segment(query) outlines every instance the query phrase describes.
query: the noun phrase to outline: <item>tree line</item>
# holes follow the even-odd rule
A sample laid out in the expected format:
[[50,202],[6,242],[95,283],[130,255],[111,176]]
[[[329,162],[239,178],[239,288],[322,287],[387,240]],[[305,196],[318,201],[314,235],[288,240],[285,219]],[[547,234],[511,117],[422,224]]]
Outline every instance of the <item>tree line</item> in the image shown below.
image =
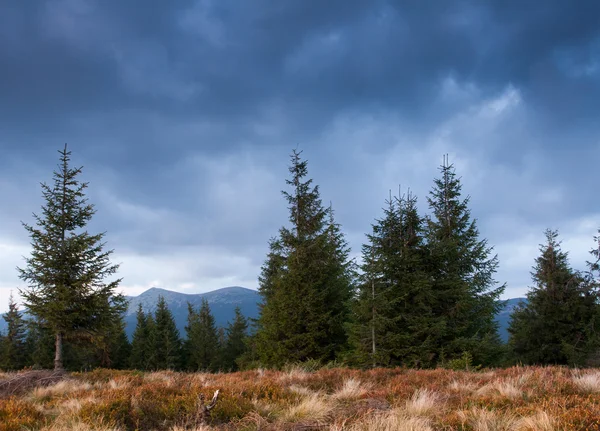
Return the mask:
[[499,263],[491,245],[480,234],[454,167],[446,157],[426,199],[429,214],[419,214],[417,196],[410,192],[389,197],[384,203],[382,215],[373,222],[358,262],[354,259],[331,205],[323,205],[319,188],[308,176],[308,164],[299,151],[293,151],[284,195],[289,207],[289,220],[269,242],[269,251],[259,276],[260,312],[257,320],[249,322],[237,310],[235,320],[226,328],[216,328],[207,302],[197,310],[189,305],[185,338],[180,337],[164,298],[159,299],[154,314],[138,309],[135,333],[130,345],[124,332],[123,315],[126,308],[125,298],[116,291],[121,279],[112,280],[119,267],[110,263],[111,251],[105,251],[104,234],[90,235],[85,228],[95,211],[83,194],[88,185],[76,179],[82,169],[69,167],[70,153],[65,145],[52,187],[42,183],[43,204],[41,215],[34,214],[35,226],[23,224],[31,237],[32,253],[18,273],[28,287],[19,290],[31,320],[25,323],[12,297],[5,317],[10,327],[0,340],[0,368],[19,368],[28,354],[37,365],[59,368],[77,363],[137,369],[231,370],[258,366],[279,367],[291,362],[337,363],[360,367],[401,366],[421,368],[473,366],[500,366],[514,363],[535,364],[593,365],[600,360],[600,237],[584,272],[571,268],[567,253],[561,250],[557,230],[548,230],[533,269],[528,301],[517,308],[510,321],[508,345],[501,343],[494,318],[504,302],[499,299],[506,286],[494,279]]

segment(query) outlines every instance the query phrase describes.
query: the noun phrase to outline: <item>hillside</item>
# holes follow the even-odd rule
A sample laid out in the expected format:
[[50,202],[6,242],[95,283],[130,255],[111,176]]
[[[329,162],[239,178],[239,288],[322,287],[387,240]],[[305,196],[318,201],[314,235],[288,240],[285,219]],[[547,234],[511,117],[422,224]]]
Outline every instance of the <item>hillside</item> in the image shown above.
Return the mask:
[[196,309],[200,306],[203,298],[207,299],[217,326],[226,326],[229,321],[233,319],[235,307],[239,306],[243,315],[247,318],[258,318],[258,304],[260,297],[257,291],[237,286],[232,286],[205,293],[195,294],[186,294],[159,288],[152,288],[135,297],[128,297],[129,307],[125,318],[127,335],[131,338],[136,324],[136,311],[140,303],[144,311],[154,311],[159,295],[164,297],[174,317],[175,322],[180,334],[184,337],[187,317],[187,302],[191,303]]
[[[160,288],[152,288],[137,296],[130,296],[126,297],[129,302],[129,308],[125,318],[127,335],[131,337],[135,328],[136,320],[136,311],[139,303],[145,311],[153,311],[160,295],[164,297],[173,315],[180,334],[184,337],[187,314],[187,303],[190,302],[195,308],[199,307],[203,298],[207,298],[217,326],[225,326],[233,318],[235,307],[240,306],[242,312],[245,317],[254,318],[258,317],[258,305],[260,297],[257,291],[237,286],[232,286],[205,293],[195,294],[188,294],[176,292]],[[498,314],[496,318],[499,324],[499,331],[501,339],[505,342],[509,339],[507,329],[511,313],[521,301],[526,301],[526,298],[513,298],[507,300],[505,306]],[[6,322],[0,318],[0,332],[6,332]]]

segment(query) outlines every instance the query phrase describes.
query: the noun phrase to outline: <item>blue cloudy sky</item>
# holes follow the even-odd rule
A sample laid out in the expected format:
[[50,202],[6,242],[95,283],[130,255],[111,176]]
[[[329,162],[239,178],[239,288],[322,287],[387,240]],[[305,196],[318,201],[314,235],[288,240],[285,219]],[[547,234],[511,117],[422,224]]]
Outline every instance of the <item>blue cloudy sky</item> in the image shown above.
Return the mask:
[[531,281],[529,272],[546,227],[558,228],[575,267],[583,267],[600,221],[597,172],[600,152],[600,5],[595,1],[429,1],[353,0],[306,1],[181,0],[177,1],[27,0],[0,2],[0,311],[5,310],[9,291],[20,285],[15,268],[29,252],[29,240],[19,221],[30,222],[41,204],[39,181],[50,181],[59,148],[68,142],[76,165],[84,165],[83,179],[90,182],[89,195],[98,212],[89,229],[106,231],[127,294],[137,294],[154,285],[184,292],[201,292],[229,285],[257,286],[257,275],[267,249],[267,241],[287,219],[286,204],[281,196],[290,150],[300,146],[325,202],[331,202],[356,254],[373,219],[377,217],[390,188],[411,187],[423,206],[444,153],[448,153],[461,177],[482,234],[495,246],[500,260],[499,280],[507,283],[506,298],[523,295]]

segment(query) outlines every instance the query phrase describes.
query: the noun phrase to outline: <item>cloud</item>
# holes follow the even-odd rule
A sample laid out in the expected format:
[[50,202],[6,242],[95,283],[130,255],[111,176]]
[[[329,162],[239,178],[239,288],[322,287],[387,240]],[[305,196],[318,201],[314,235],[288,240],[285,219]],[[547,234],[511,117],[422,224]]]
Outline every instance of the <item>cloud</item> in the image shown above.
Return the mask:
[[[400,3],[384,0],[328,1],[316,6],[301,0],[280,3],[201,0],[173,2],[148,1],[142,9],[137,1],[46,0],[37,2],[5,2],[0,4],[0,150],[0,197],[0,243],[24,251],[29,241],[19,221],[29,222],[41,204],[39,181],[50,181],[58,150],[67,141],[76,165],[84,165],[83,179],[90,182],[89,196],[98,211],[89,229],[108,232],[106,239],[121,260],[125,286],[133,292],[158,282],[169,288],[198,289],[232,283],[254,286],[270,238],[287,220],[287,205],[281,196],[290,150],[298,145],[309,161],[309,173],[320,186],[324,203],[331,201],[356,255],[388,192],[400,186],[416,191],[423,212],[427,211],[426,198],[444,153],[455,163],[483,236],[496,246],[501,266],[497,279],[509,282],[509,294],[523,294],[544,228],[559,227],[575,264],[582,261],[581,248],[594,235],[596,167],[600,154],[596,113],[600,107],[600,6],[591,0],[579,2],[577,8],[560,1],[507,3],[469,0],[431,5],[414,1]],[[6,248],[0,290],[17,285],[14,259]]]

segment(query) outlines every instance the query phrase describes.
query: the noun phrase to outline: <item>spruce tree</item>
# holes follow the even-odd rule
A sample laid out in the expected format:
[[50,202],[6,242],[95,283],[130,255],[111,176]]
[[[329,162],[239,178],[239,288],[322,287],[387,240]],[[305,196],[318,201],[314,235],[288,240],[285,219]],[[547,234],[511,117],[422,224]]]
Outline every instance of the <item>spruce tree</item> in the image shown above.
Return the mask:
[[441,319],[439,342],[436,360],[457,358],[462,356],[465,352],[471,355],[476,363],[489,365],[497,358],[502,348],[494,318],[501,305],[499,298],[505,287],[498,285],[494,278],[498,265],[497,257],[485,239],[480,239],[476,221],[472,218],[468,207],[469,197],[462,199],[461,194],[462,186],[453,166],[445,159],[440,169],[442,178],[436,179],[428,201],[433,216],[428,219],[426,236],[429,255],[427,270],[432,280],[436,299],[433,314]]
[[186,326],[187,338],[187,368],[192,371],[214,371],[218,368],[219,339],[215,324],[215,320],[212,314],[207,300],[203,298],[199,311],[194,310],[190,303],[188,306],[188,325]]
[[509,329],[510,336],[509,345],[515,360],[527,364],[555,364],[575,366],[584,366],[591,355],[595,353],[600,345],[599,297],[597,287],[581,273],[571,268],[568,259],[568,253],[562,251],[558,239],[558,232],[554,230],[546,230],[546,244],[540,245],[540,255],[536,259],[532,274],[533,285],[527,295],[527,304],[523,304],[512,314]]
[[136,313],[136,327],[134,331],[131,344],[130,363],[130,368],[141,370],[149,370],[154,369],[155,360],[153,323],[152,314],[145,314],[140,303]]
[[98,334],[103,334],[126,308],[124,297],[114,291],[121,280],[104,281],[116,273],[118,266],[110,263],[111,250],[105,252],[104,233],[92,235],[84,229],[95,213],[93,205],[89,204],[84,192],[88,185],[77,180],[82,168],[69,167],[70,153],[65,145],[64,150],[60,151],[59,169],[54,172],[53,185],[42,184],[43,205],[41,215],[34,214],[35,226],[23,224],[31,238],[32,251],[31,257],[26,259],[26,268],[19,268],[20,278],[29,284],[27,288],[19,290],[28,313],[38,318],[39,323],[50,329],[54,335],[55,341],[54,369],[63,369],[63,340],[67,338],[92,340]]
[[180,368],[182,355],[180,334],[175,324],[172,314],[167,305],[166,301],[163,296],[159,296],[154,318],[155,324],[154,337],[156,358],[156,365],[158,369],[163,369],[174,370]]
[[226,331],[226,340],[223,353],[223,369],[227,371],[237,371],[239,368],[237,361],[247,350],[246,340],[248,335],[248,322],[241,312],[241,308],[237,307],[235,309],[235,316],[232,322],[229,322]]
[[2,341],[2,349],[0,357],[0,368],[7,370],[17,370],[23,368],[26,363],[25,351],[26,329],[26,324],[11,292],[9,299],[9,310],[2,316],[7,324],[7,331]]
[[291,227],[281,227],[278,238],[271,238],[270,249],[259,280],[259,290],[263,300],[260,312],[256,342],[257,352],[263,365],[280,366],[287,362],[304,361],[310,359],[324,362],[334,359],[345,347],[347,339],[345,326],[349,318],[349,301],[352,295],[353,267],[348,257],[349,251],[338,224],[333,220],[333,212],[323,207],[318,186],[313,186],[311,179],[305,179],[308,173],[307,162],[300,157],[301,153],[294,150],[291,157],[290,179],[285,181],[292,191],[283,193],[289,205]]
[[372,226],[372,232],[367,235],[368,243],[362,246],[362,271],[356,300],[354,304],[354,320],[351,326],[350,336],[353,346],[351,360],[359,365],[382,366],[391,365],[392,347],[390,337],[396,330],[399,317],[393,312],[396,300],[394,289],[394,277],[391,261],[393,256],[398,253],[401,246],[400,235],[400,220],[395,201],[390,198],[387,202],[383,218],[377,220]]
[[424,246],[423,231],[423,219],[418,214],[415,196],[410,193],[399,198],[389,199],[384,210],[384,217],[376,221],[372,228],[372,233],[367,235],[368,243],[363,246],[363,260],[361,280],[355,305],[354,322],[351,326],[351,336],[353,343],[352,360],[360,365],[381,366],[396,366],[401,365],[423,367],[431,366],[439,330],[439,321],[433,314],[434,297],[430,280],[425,268],[427,251]]

